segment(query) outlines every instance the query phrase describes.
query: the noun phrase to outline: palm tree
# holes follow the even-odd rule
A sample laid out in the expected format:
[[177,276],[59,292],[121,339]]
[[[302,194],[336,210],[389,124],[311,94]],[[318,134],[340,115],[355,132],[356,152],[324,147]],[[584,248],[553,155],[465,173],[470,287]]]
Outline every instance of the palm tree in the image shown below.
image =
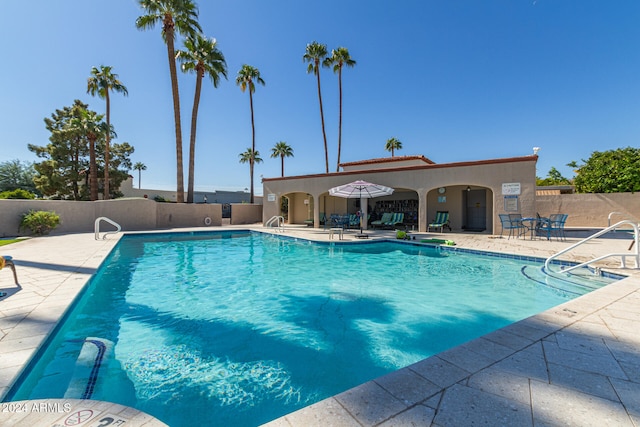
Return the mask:
[[218,50],[216,40],[207,38],[200,34],[187,38],[184,43],[186,50],[178,50],[177,57],[182,64],[182,72],[196,72],[196,85],[192,112],[189,154],[187,203],[193,203],[194,193],[194,173],[195,155],[196,129],[198,110],[201,91],[201,85],[203,77],[208,74],[215,88],[217,88],[220,80],[220,75],[227,77],[227,70],[225,58],[222,53]]
[[342,122],[342,69],[344,65],[351,67],[356,66],[356,61],[351,58],[347,48],[339,47],[332,50],[332,55],[324,60],[323,65],[328,67],[333,65],[333,71],[338,73],[339,89],[339,125],[338,146],[337,167],[336,171],[339,172],[339,168],[341,155],[341,144]]
[[393,136],[392,138],[388,139],[385,146],[385,150],[390,151],[392,155],[393,158],[394,156],[395,149],[396,150],[402,149],[402,142]]
[[146,170],[147,170],[147,166],[141,162],[137,162],[133,165],[133,169],[138,171],[139,175],[139,184],[138,189],[142,188],[141,187],[141,171]]
[[[258,69],[249,65],[245,64],[240,69],[236,78],[236,84],[240,86],[242,92],[248,89],[250,100],[252,135],[252,143],[251,152],[259,155],[255,148],[255,132],[254,115],[252,95],[255,90],[255,84],[256,82],[264,86],[265,82],[261,77]],[[253,179],[253,161],[250,164],[251,183],[250,202],[252,205],[254,202]]]
[[98,200],[98,185],[97,166],[95,145],[97,140],[108,133],[106,125],[102,120],[104,116],[90,110],[84,109],[79,111],[79,116],[72,119],[69,123],[70,129],[85,138],[89,143],[90,167],[89,175],[90,193],[90,200],[94,201]]
[[250,167],[250,203],[253,204],[254,202],[254,163],[261,163],[260,153],[248,147],[247,150],[239,155],[240,159],[240,163],[249,163]]
[[274,158],[281,157],[281,176],[284,177],[284,157],[293,157],[293,150],[285,141],[281,141],[276,143],[274,147],[270,150],[272,150],[271,157]]
[[190,0],[139,0],[139,4],[148,13],[136,19],[136,28],[144,30],[153,28],[158,23],[162,24],[162,36],[167,46],[172,91],[174,114],[176,145],[177,177],[177,202],[184,203],[183,161],[182,150],[182,139],[179,95],[175,57],[174,43],[176,29],[179,35],[192,36],[198,31],[203,32],[197,20],[198,12],[196,5]]
[[[106,99],[106,124],[109,129],[111,128],[110,119],[110,100],[109,91],[123,93],[126,97],[128,94],[127,88],[119,81],[117,74],[112,73],[112,67],[101,65],[100,68],[92,67],[91,72],[91,76],[88,80],[87,85],[87,92],[93,96],[97,95],[102,99]],[[106,133],[106,139],[104,156],[105,160],[104,171],[104,200],[109,199],[110,195],[109,183],[110,185],[109,167],[110,132]]]
[[326,46],[315,41],[307,45],[306,52],[303,56],[303,61],[308,62],[307,73],[313,72],[317,76],[318,95],[320,108],[320,112],[325,153],[326,173],[329,173],[328,150],[324,119],[322,98],[321,93],[320,74],[319,72],[321,63],[327,55],[327,50]]

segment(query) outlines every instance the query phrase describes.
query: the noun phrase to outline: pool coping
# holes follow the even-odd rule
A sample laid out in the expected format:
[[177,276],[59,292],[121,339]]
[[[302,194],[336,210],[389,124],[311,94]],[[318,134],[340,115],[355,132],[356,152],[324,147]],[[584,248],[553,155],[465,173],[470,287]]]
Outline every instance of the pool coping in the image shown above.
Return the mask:
[[[629,397],[640,392],[640,375],[629,373],[630,367],[640,372],[640,355],[636,349],[640,348],[640,339],[634,336],[640,325],[640,276],[634,272],[630,277],[474,340],[270,422],[267,426],[358,425],[395,425],[413,422],[422,425],[458,425],[490,420],[495,424],[504,419],[531,425],[535,423],[563,424],[564,417],[572,423],[587,424],[595,418],[611,417],[622,425],[640,425],[640,406]],[[4,398],[10,387],[53,330],[67,309],[114,247],[120,236],[110,236],[109,240],[95,241],[92,233],[33,239],[3,248],[3,253],[12,255],[17,266],[21,289],[0,301],[0,395]],[[288,235],[315,241],[328,241],[327,233],[292,229]],[[0,278],[3,290],[10,287],[8,276]],[[573,373],[573,381],[566,380],[564,371]],[[379,232],[380,239],[389,239],[392,235]],[[452,234],[457,241],[463,238],[461,234]],[[238,231],[238,227],[221,227],[227,229]],[[260,227],[252,227],[257,231],[266,232]]]

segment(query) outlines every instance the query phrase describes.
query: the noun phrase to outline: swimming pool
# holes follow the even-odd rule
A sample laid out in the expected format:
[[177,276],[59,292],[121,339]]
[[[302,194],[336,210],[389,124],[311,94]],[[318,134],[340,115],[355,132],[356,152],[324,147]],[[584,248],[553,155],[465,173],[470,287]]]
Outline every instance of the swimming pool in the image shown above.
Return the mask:
[[256,425],[550,307],[591,289],[562,282],[551,282],[539,272],[541,264],[493,258],[396,243],[371,243],[332,246],[247,233],[222,233],[125,236],[97,274],[81,300],[19,388],[11,392],[13,400],[44,397],[63,397],[75,377],[85,375],[75,365],[87,337],[114,343],[97,376],[92,398],[134,406],[173,425]]

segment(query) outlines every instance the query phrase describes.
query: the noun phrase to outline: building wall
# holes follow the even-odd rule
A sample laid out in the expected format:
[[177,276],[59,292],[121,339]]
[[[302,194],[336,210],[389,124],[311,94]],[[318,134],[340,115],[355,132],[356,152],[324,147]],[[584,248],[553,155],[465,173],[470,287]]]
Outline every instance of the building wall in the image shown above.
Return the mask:
[[[486,189],[491,198],[487,205],[487,230],[492,233],[500,224],[497,214],[506,212],[502,188],[503,184],[516,183],[520,184],[520,193],[517,199],[517,212],[524,216],[535,215],[535,167],[537,155],[508,159],[503,159],[475,162],[467,162],[400,168],[344,172],[319,175],[264,179],[263,183],[264,205],[263,220],[279,214],[281,197],[295,193],[307,193],[320,202],[314,213],[315,226],[319,227],[319,212],[329,213],[332,206],[338,205],[340,199],[327,195],[330,188],[357,180],[363,180],[391,187],[399,191],[413,190],[417,195],[419,202],[418,229],[425,232],[427,223],[440,207],[437,202],[437,194],[431,192],[440,187],[447,187],[447,202],[451,207],[450,212],[453,228],[460,227],[462,210],[462,195],[459,199],[451,189],[461,189],[469,186],[475,189],[481,188]],[[297,224],[301,216],[297,215],[289,220]]]
[[[230,203],[249,203],[250,199],[250,193],[243,191],[231,191],[214,190],[210,191],[194,191],[194,203],[205,203],[206,196],[206,203],[218,203],[223,204]],[[130,177],[121,184],[120,190],[124,195],[124,197],[136,197],[147,198],[153,200],[157,197],[161,197],[166,200],[173,201],[177,200],[175,191],[148,189],[144,188],[142,189],[134,188],[133,185],[134,180]],[[262,200],[261,196],[255,196],[253,201],[257,204],[261,204]],[[186,192],[184,198],[186,199]]]

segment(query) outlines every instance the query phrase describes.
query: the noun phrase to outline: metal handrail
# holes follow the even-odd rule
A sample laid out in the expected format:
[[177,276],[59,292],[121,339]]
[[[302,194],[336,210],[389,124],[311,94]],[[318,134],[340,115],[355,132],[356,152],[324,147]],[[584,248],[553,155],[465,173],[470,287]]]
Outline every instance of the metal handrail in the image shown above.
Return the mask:
[[626,216],[625,215],[625,214],[621,212],[613,211],[608,214],[607,222],[608,220],[608,227],[611,226],[611,220],[614,215]]
[[116,227],[116,231],[111,231],[105,232],[105,233],[102,238],[103,240],[107,238],[105,237],[110,234],[115,234],[121,231],[121,227],[119,224],[112,220],[106,217],[100,217],[96,219],[94,224],[95,240],[100,240],[99,236],[100,230],[99,231],[101,221],[104,221],[109,223]]
[[626,253],[613,253],[597,257],[591,260],[560,271],[560,272],[565,273],[573,270],[601,260],[606,258],[621,256],[621,268],[626,268],[626,257],[631,256],[635,257],[636,264],[636,268],[640,268],[640,247],[638,246],[639,232],[638,224],[630,220],[623,220],[592,235],[547,258],[545,262],[545,270],[550,272],[550,265],[552,260],[591,240],[598,237],[623,225],[629,224],[633,227],[634,233],[635,253],[630,254]]
[[276,223],[275,228],[276,226],[278,231],[284,231],[284,217],[282,216],[273,216],[263,225],[266,227],[273,227],[273,224]]

